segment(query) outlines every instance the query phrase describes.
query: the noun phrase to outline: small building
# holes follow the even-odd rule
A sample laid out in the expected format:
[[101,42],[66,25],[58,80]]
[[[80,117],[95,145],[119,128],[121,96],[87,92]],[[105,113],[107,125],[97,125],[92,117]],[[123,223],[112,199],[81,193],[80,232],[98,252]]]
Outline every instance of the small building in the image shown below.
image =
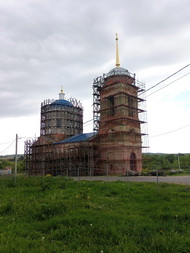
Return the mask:
[[0,176],[9,175],[11,175],[12,171],[12,167],[10,166],[9,166],[4,169],[0,169]]

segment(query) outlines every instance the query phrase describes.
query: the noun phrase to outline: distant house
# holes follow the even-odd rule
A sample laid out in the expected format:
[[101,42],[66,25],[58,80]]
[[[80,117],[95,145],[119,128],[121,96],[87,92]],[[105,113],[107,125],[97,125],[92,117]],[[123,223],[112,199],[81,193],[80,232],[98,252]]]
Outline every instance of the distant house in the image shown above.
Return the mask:
[[1,169],[0,172],[0,176],[5,175],[11,175],[12,171],[12,167],[10,166],[6,167],[5,169]]

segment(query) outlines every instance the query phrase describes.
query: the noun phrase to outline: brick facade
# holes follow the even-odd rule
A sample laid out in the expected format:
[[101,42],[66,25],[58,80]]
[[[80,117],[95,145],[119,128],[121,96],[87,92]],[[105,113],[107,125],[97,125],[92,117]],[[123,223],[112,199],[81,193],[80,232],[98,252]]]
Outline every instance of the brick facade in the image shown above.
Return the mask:
[[129,173],[139,173],[142,168],[142,159],[141,146],[142,148],[141,138],[140,121],[138,117],[138,88],[135,84],[135,80],[132,76],[111,76],[106,78],[100,90],[100,121],[99,136],[98,136],[100,156],[99,169],[96,174],[103,174],[107,173],[110,175],[127,175],[127,169]]

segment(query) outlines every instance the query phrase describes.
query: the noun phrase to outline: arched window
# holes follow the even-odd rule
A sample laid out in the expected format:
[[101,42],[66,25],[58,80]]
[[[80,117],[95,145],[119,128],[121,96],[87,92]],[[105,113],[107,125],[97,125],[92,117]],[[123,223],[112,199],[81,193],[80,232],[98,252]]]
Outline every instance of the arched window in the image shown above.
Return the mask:
[[135,171],[136,171],[136,157],[135,153],[131,153],[130,158],[130,170]]

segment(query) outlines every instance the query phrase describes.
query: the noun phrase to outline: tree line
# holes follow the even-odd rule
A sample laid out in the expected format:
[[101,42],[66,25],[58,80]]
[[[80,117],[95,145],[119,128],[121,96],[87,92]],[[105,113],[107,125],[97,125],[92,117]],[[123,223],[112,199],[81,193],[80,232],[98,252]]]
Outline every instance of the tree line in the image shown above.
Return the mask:
[[[15,162],[15,158],[14,156],[9,158],[4,157],[6,158],[1,157],[0,160],[0,170],[2,170],[6,168],[7,167],[12,167],[12,171],[14,170]],[[22,155],[18,157],[17,166],[18,173],[19,172],[24,172],[25,168],[25,165],[24,156]]]
[[160,169],[164,170],[173,169],[185,169],[185,170],[190,168],[190,154],[180,154],[182,153],[176,154],[153,154],[149,153],[151,154],[143,154],[143,169]]

